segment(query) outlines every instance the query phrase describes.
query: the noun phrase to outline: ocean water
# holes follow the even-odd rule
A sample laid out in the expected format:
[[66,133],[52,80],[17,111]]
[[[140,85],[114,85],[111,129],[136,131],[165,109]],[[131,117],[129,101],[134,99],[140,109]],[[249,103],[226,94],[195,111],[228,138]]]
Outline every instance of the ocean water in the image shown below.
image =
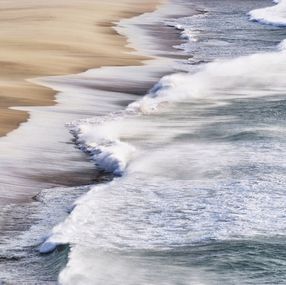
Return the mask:
[[[42,192],[35,203],[33,213],[38,213],[33,227],[21,237],[26,242],[37,236],[42,236],[42,240],[37,239],[37,255],[31,253],[32,264],[49,264],[39,275],[46,276],[46,280],[66,285],[121,285],[202,285],[225,284],[286,284],[286,211],[286,176],[285,131],[286,109],[286,29],[286,1],[266,1],[196,0],[192,1],[174,0],[153,14],[142,16],[151,18],[162,17],[155,23],[176,31],[180,42],[173,47],[179,57],[169,60],[160,55],[156,61],[159,66],[168,66],[168,74],[162,77],[145,96],[129,102],[119,110],[84,120],[72,122],[68,126],[78,147],[88,155],[99,170],[114,177],[111,181],[90,187],[49,191]],[[30,274],[38,274],[35,266]],[[35,249],[35,240],[30,247]]]

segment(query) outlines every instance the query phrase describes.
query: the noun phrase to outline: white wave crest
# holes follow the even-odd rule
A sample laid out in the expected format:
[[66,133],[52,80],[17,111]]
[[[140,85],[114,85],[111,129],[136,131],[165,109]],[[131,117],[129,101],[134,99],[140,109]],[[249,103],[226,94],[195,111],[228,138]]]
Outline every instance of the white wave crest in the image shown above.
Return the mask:
[[249,14],[250,15],[250,19],[254,21],[258,21],[265,24],[269,24],[279,26],[286,26],[286,0],[274,0],[276,1],[272,1],[277,4],[275,5],[270,7],[266,7],[266,8],[252,10]]
[[90,155],[92,159],[100,170],[119,176],[123,174],[128,164],[134,155],[135,151],[134,147],[120,139],[121,133],[132,127],[125,118],[134,116],[150,114],[159,111],[161,107],[167,105],[172,102],[179,102],[192,100],[232,98],[230,96],[238,96],[235,91],[243,85],[244,90],[249,90],[248,96],[266,96],[265,90],[275,82],[276,90],[285,90],[286,58],[286,39],[278,45],[279,52],[267,53],[241,57],[230,60],[220,60],[203,66],[200,71],[194,74],[188,73],[181,73],[169,75],[164,77],[152,88],[148,94],[141,99],[130,104],[124,111],[106,116],[101,116],[91,119],[76,122],[69,125],[70,130],[74,137],[79,148]]
[[278,52],[264,53],[240,57],[230,60],[220,60],[204,65],[199,72],[194,74],[188,73],[179,73],[166,76],[161,79],[150,91],[147,95],[140,100],[130,104],[126,110],[146,114],[158,111],[162,105],[172,102],[182,102],[196,99],[200,100],[205,98],[212,99],[227,99],[233,96],[241,96],[233,91],[243,86],[244,90],[249,90],[247,96],[251,95],[255,97],[268,95],[264,92],[268,87],[274,84],[280,88],[284,92],[285,85],[286,63],[286,39],[278,45]]

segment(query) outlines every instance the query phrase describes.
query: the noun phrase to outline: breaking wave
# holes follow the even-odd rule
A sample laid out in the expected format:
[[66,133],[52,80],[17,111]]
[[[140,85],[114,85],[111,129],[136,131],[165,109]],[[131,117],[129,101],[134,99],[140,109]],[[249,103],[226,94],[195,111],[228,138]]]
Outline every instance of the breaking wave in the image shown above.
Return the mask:
[[258,21],[265,24],[269,24],[279,26],[286,26],[286,1],[284,0],[275,0],[277,1],[272,1],[277,4],[275,6],[269,7],[253,10],[249,13],[251,20]]

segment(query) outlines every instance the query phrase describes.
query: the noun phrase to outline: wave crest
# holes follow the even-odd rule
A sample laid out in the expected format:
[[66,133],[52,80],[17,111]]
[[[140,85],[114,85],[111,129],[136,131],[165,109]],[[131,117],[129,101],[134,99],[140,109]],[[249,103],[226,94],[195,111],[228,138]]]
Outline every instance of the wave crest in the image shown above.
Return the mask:
[[275,0],[277,1],[272,1],[277,4],[275,6],[267,7],[265,8],[252,10],[249,14],[251,20],[260,22],[264,24],[269,24],[277,26],[286,26],[286,0]]

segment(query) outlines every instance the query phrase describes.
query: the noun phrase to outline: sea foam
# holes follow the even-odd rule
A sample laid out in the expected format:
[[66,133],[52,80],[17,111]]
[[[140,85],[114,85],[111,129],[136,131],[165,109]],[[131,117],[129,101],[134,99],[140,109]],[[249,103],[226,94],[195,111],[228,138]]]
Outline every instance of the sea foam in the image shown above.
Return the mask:
[[[202,66],[200,70],[194,74],[190,73],[179,73],[166,76],[161,79],[142,99],[129,104],[124,111],[106,116],[101,116],[90,119],[79,121],[69,124],[69,128],[75,139],[78,146],[81,150],[89,154],[99,170],[121,176],[125,171],[130,161],[136,152],[135,147],[121,139],[122,133],[126,133],[126,130],[132,128],[130,122],[130,118],[142,115],[143,116],[157,112],[168,107],[169,104],[194,100],[215,99],[226,100],[236,97],[242,98],[245,95],[232,94],[231,90],[233,90],[241,85],[243,90],[249,90],[249,92],[243,93],[254,97],[267,96],[267,88],[275,83],[277,93],[284,94],[286,66],[285,40],[278,45],[278,51],[251,55],[228,60],[219,60]],[[260,85],[259,89],[253,88]],[[228,93],[224,90],[230,90]],[[216,82],[220,82],[219,86]]]
[[[273,147],[268,144],[267,148],[262,144],[259,149],[263,156],[258,155],[257,145],[250,149],[246,142],[241,148],[227,151],[223,148],[220,153],[215,153],[211,167],[206,167],[208,176],[216,164],[225,162],[227,170],[242,171],[244,179],[232,180],[219,167],[215,170],[221,171],[222,180],[215,179],[210,181],[210,185],[206,185],[199,180],[166,180],[166,175],[170,176],[174,171],[167,172],[163,178],[159,176],[146,179],[141,173],[117,179],[107,185],[93,187],[90,192],[77,201],[74,210],[65,222],[54,228],[52,234],[41,248],[42,252],[53,250],[57,244],[71,244],[72,248],[68,265],[60,275],[60,284],[92,284],[99,273],[110,272],[110,265],[97,271],[96,255],[104,252],[100,260],[106,256],[106,252],[130,250],[167,250],[214,240],[233,240],[238,237],[245,238],[263,234],[265,230],[274,235],[283,233],[283,214],[280,210],[285,204],[281,198],[284,194],[284,186],[278,185],[273,192],[273,181],[282,181],[283,177],[278,176],[272,177],[284,160],[283,153],[279,144]],[[125,111],[111,118],[99,118],[75,123],[70,127],[80,148],[89,153],[99,168],[122,176],[136,149],[125,141],[119,130],[129,128],[127,122],[131,116],[145,116],[158,112],[176,102],[186,102],[190,104],[201,100],[226,101],[230,99],[256,98],[262,96],[285,95],[286,54],[285,49],[284,40],[275,52],[255,54],[228,60],[219,60],[201,67],[197,73],[179,73],[163,77],[142,99],[130,104]],[[212,152],[208,146],[204,149],[200,143],[197,151],[192,153],[190,149],[168,161],[171,152],[165,152],[168,167],[177,161],[180,166],[184,165],[190,176],[192,166],[191,159],[186,158],[189,153],[199,156],[195,164],[196,168],[210,159]],[[249,172],[256,167],[262,167],[260,174],[269,178],[257,183],[256,177],[249,178],[243,171]],[[269,173],[269,166],[275,162],[276,171]],[[242,170],[238,167],[233,168],[231,163],[243,163]],[[113,276],[117,276],[117,267],[111,266]],[[155,156],[146,147],[145,156]],[[214,146],[214,150],[222,146],[222,142]],[[178,147],[170,144],[178,154]],[[185,158],[188,164],[181,164]],[[128,279],[132,272],[127,271]],[[250,168],[244,168],[248,162]],[[108,274],[106,281],[111,279]],[[124,271],[119,267],[118,272]],[[267,172],[263,168],[266,164]]]
[[[235,58],[230,60],[219,60],[202,66],[201,70],[195,74],[187,73],[179,73],[166,76],[161,79],[150,91],[144,98],[129,105],[127,110],[146,114],[158,111],[160,107],[172,102],[182,102],[197,99],[212,98],[231,99],[231,93],[225,95],[219,90],[230,90],[239,84],[243,84],[243,90],[252,89],[251,93],[253,97],[258,96],[265,95],[265,89],[274,82],[279,83],[278,86],[284,87],[284,75],[286,71],[286,56],[285,49],[286,45],[284,40],[278,46],[278,51],[266,53],[257,54]],[[253,89],[254,86],[261,86],[258,90]],[[213,96],[216,90],[216,97]]]
[[[276,88],[278,93],[283,91],[283,84],[284,80],[286,56],[285,49],[286,45],[285,40],[279,44],[278,48],[279,52],[256,54],[248,56],[240,57],[230,60],[219,60],[202,66],[200,70],[194,74],[190,73],[177,73],[163,77],[142,99],[132,103],[123,111],[118,114],[112,114],[106,117],[99,117],[89,120],[82,121],[69,124],[70,131],[74,135],[77,144],[80,149],[89,154],[91,158],[99,169],[105,172],[112,173],[117,176],[121,176],[126,169],[136,150],[133,146],[123,141],[120,137],[119,129],[124,129],[125,119],[120,120],[126,116],[146,115],[160,111],[161,108],[173,102],[182,102],[192,100],[200,100],[205,98],[212,99],[215,91],[215,98],[230,99],[231,93],[225,96],[225,92],[219,92],[222,90],[231,90],[238,84],[243,84],[243,90],[249,89],[251,96],[263,96],[268,95],[263,91],[274,82],[277,82],[280,89]],[[249,12],[251,19],[265,23],[282,26],[286,25],[286,0],[276,0],[274,6],[261,9],[257,9]],[[174,24],[170,24],[182,32],[182,37],[189,40],[194,40],[193,33],[182,24]],[[258,91],[251,87],[260,85]],[[219,86],[216,82],[220,82]]]
[[[279,50],[274,52],[241,57],[234,59],[214,62],[203,66],[201,70],[194,74],[176,74],[163,77],[150,91],[145,97],[129,105],[125,111],[106,117],[98,117],[94,119],[75,123],[71,125],[71,130],[74,134],[80,148],[89,153],[99,168],[117,175],[122,175],[135,152],[135,147],[128,143],[124,142],[120,139],[123,130],[130,129],[129,118],[145,116],[155,112],[159,112],[167,105],[173,102],[186,102],[190,103],[196,100],[221,101],[246,97],[272,96],[274,90],[277,95],[285,95],[286,54],[284,40],[279,46]],[[94,193],[102,193],[100,197],[90,199],[106,204],[112,202],[106,200],[106,194],[112,189],[121,191],[125,180],[117,180],[117,183],[96,187],[89,194],[78,201],[68,221],[54,229],[53,233],[40,248],[41,252],[48,252],[52,250],[59,244],[68,243],[74,234],[69,235],[66,225],[70,229],[77,228],[81,222],[85,222],[84,216],[90,215],[98,228],[98,224],[107,225],[102,218],[94,220],[98,215],[92,215],[98,206],[87,202]],[[141,182],[140,178],[134,182],[134,191],[144,186],[137,187]],[[137,132],[143,132],[142,126],[137,125]],[[109,247],[112,243],[116,244],[116,240],[103,246]],[[139,136],[131,129],[134,137]],[[115,217],[109,213],[105,217]],[[167,159],[166,165],[171,165]],[[83,223],[83,228],[89,227]],[[147,149],[147,156],[151,156]],[[171,152],[167,151],[169,158]],[[173,165],[176,160],[174,155]],[[90,209],[86,206],[91,204]],[[132,184],[128,184],[128,189]],[[74,239],[73,243],[78,242]],[[223,154],[217,156],[223,157]],[[142,173],[142,167],[139,172]]]
[[121,141],[119,137],[120,121],[122,118],[121,113],[117,114],[112,114],[108,116],[100,117],[96,117],[92,119],[75,122],[68,125],[70,131],[74,136],[78,147],[84,152],[88,153],[96,165],[98,169],[105,172],[112,173],[116,176],[121,176],[125,169],[135,150],[135,148],[129,144]]
[[249,13],[250,17],[251,20],[258,21],[265,24],[270,24],[278,26],[286,26],[286,0],[275,0],[277,1],[272,1],[277,4],[276,5],[269,7],[258,9],[253,10]]

